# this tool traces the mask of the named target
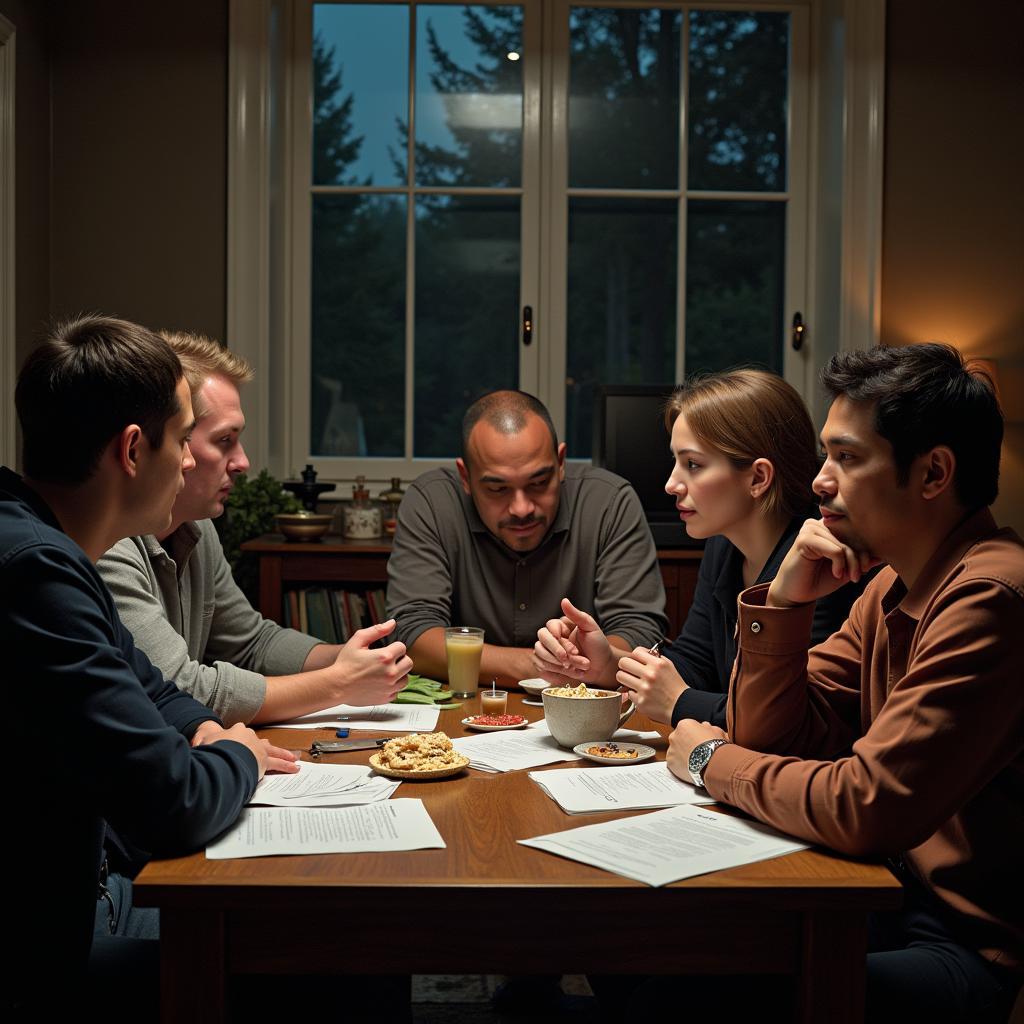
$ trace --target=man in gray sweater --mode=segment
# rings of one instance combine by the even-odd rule
[[[253,376],[247,362],[209,339],[192,334],[164,333],[182,363],[192,394],[196,423],[190,443],[196,464],[174,504],[171,524],[159,534],[128,537],[105,553],[98,567],[135,642],[170,681],[209,707],[227,724],[238,722],[261,724],[285,720],[341,703],[364,706],[391,701],[412,666],[402,642],[371,650],[371,644],[393,632],[393,620],[360,630],[344,646],[330,645],[262,618],[235,584],[211,519],[222,514],[235,477],[249,466],[240,438],[245,423],[238,388]]]

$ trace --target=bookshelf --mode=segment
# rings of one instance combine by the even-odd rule
[[[297,588],[323,587],[329,590],[341,588],[359,593],[386,588],[387,576],[386,568],[391,549],[391,540],[382,538],[360,541],[329,535],[316,543],[287,542],[281,535],[269,534],[244,543],[241,548],[258,556],[259,564],[259,610],[264,616],[280,623],[285,623],[284,604],[286,591]],[[658,560],[666,592],[666,607],[670,622],[670,637],[677,636],[692,602],[702,551],[694,549],[658,549]]]

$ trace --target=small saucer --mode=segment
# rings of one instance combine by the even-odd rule
[[[597,764],[618,766],[633,765],[650,760],[656,756],[656,749],[643,744],[611,740],[596,740],[577,744],[573,749],[574,753]],[[636,750],[637,757],[607,757],[599,754],[587,752],[590,747],[611,747],[617,747],[621,750]]]

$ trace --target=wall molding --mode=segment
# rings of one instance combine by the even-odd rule
[[[11,22],[0,14],[0,392],[4,397],[0,413],[0,462],[13,468],[17,462],[16,419],[13,397],[16,379],[16,324],[15,315],[16,295],[15,286],[16,264],[15,177],[16,142],[15,125],[15,105],[16,29]]]
[[[254,380],[246,386],[245,396],[247,424],[245,443],[254,471],[269,465],[272,386],[270,371],[270,174],[271,152],[270,123],[270,0],[230,0],[229,10],[227,184],[227,290],[226,343],[231,350],[246,358],[257,372]]]
[[[877,344],[880,338],[881,278],[883,210],[885,65],[885,0],[845,0],[844,9],[846,46],[845,51],[843,121],[844,133],[840,308],[838,350],[867,349]]]

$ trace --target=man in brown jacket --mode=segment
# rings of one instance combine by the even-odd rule
[[[842,354],[829,363],[823,381],[834,398],[822,436],[825,462],[814,484],[823,518],[807,522],[773,582],[740,595],[737,657],[729,697],[726,732],[692,720],[680,723],[672,734],[668,761],[672,772],[706,787],[711,795],[791,834],[854,856],[887,856],[906,885],[904,910],[872,921],[867,971],[867,1020],[1004,1020],[1020,981],[1022,958],[1021,867],[1024,859],[1024,684],[1019,647],[1024,634],[1024,546],[1013,531],[998,529],[988,508],[996,496],[1003,421],[992,388],[949,346],[931,344]],[[807,652],[813,602],[879,563],[888,564],[868,586],[839,633]]]

